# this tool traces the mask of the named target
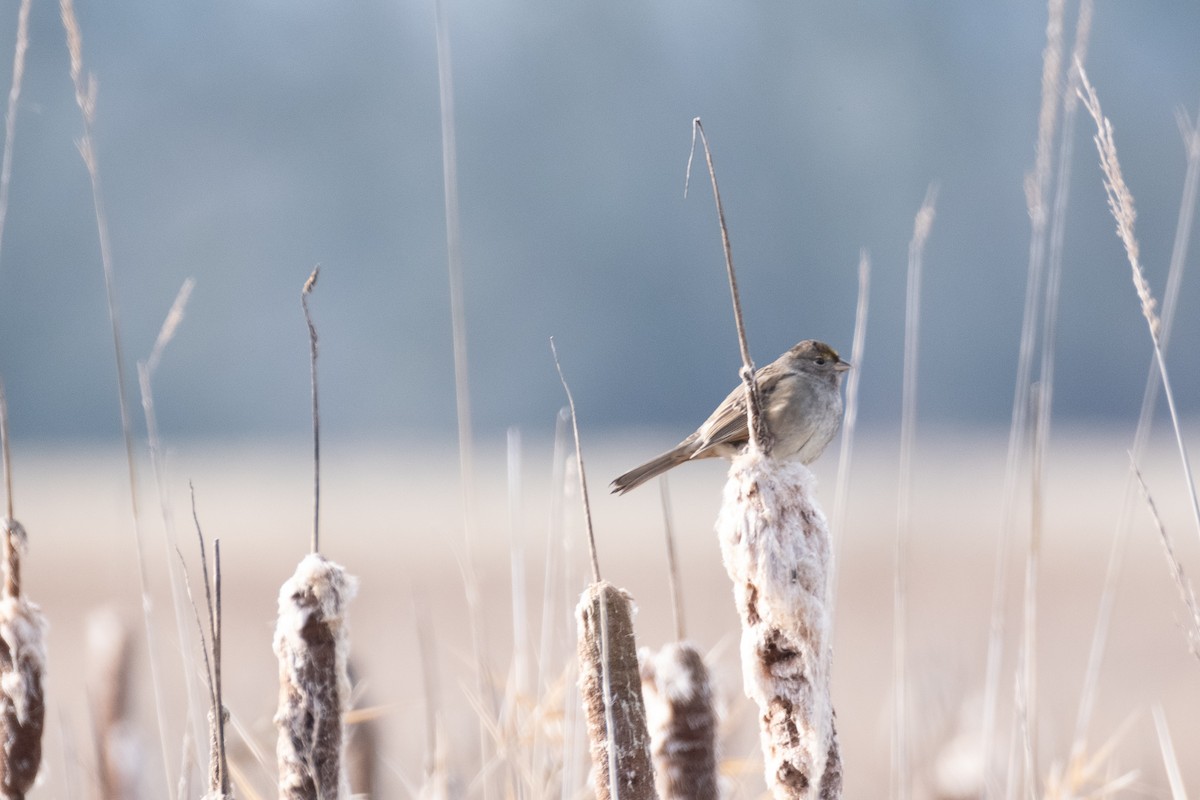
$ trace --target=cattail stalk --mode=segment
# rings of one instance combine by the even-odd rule
[[[778,462],[751,449],[733,460],[716,527],[726,568],[733,584],[735,600],[742,626],[741,651],[745,693],[758,704],[767,785],[777,800],[830,800],[841,797],[842,771],[830,694],[831,645],[829,608],[826,599],[831,540],[824,514],[815,502],[815,480],[808,468],[795,462]]]
[[[279,614],[274,636],[274,651],[278,659],[280,684],[279,705],[274,720],[278,732],[279,800],[334,800],[348,796],[348,787],[342,768],[344,742],[343,715],[349,705],[350,685],[346,666],[349,647],[346,608],[356,591],[357,581],[341,567],[315,552],[303,558],[292,577],[282,585],[279,595]]]
[[[274,650],[279,662],[280,702],[274,720],[278,731],[277,758],[279,773],[279,798],[283,800],[340,800],[350,793],[343,767],[345,743],[343,716],[350,704],[350,682],[348,674],[349,641],[346,608],[356,592],[358,582],[341,567],[319,554],[320,462],[316,364],[317,336],[308,307],[308,297],[316,283],[318,272],[315,268],[303,287],[301,298],[310,340],[314,450],[314,507],[311,552],[300,562],[293,576],[281,586],[278,603],[278,619],[274,637]]]
[[[633,624],[634,607],[630,594],[601,579],[574,400],[562,370],[554,342],[551,338],[551,351],[570,409],[593,580],[581,597],[576,609],[579,686],[583,701],[595,774],[596,800],[654,800],[656,796]]]

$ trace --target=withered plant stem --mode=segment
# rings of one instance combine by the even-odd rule
[[[318,339],[307,299],[315,287],[320,269],[319,264],[313,270],[303,287],[301,296],[302,306],[309,333],[313,440],[314,466],[313,513],[313,526],[310,552],[315,553],[319,552],[320,490],[320,439],[317,360],[318,354]]]
[[[686,638],[683,598],[676,553],[673,521],[668,479],[665,474],[659,477],[660,496],[663,515],[669,585],[672,599],[672,608],[676,639],[681,642]]]
[[[593,583],[599,583],[601,578],[592,520],[591,510],[577,419],[573,397],[562,370],[553,337],[551,337],[550,343],[556,369],[567,397],[570,410],[572,427],[574,437],[581,495],[584,511]]]
[[[1014,542],[1021,466],[1027,450],[1029,397],[1041,304],[1043,299],[1049,213],[1047,200],[1053,176],[1054,141],[1058,123],[1063,41],[1064,0],[1049,0],[1042,62],[1041,97],[1036,135],[1034,167],[1024,183],[1026,204],[1031,224],[1022,323],[1008,437],[1001,512],[997,543],[984,695],[982,729],[985,775],[989,790],[993,790],[991,756],[1003,658],[1005,613],[1007,605],[1009,546]]]
[[[858,266],[858,292],[850,362],[854,367],[848,375],[845,392],[845,409],[835,485],[835,503],[832,518],[833,546],[832,550],[828,599],[832,627],[836,620],[837,583],[839,571],[838,562],[849,504],[849,484],[857,417],[859,387],[862,375],[869,307],[871,264],[870,254],[866,248],[861,248]]]
[[[1111,543],[1103,591],[1099,605],[1087,666],[1081,686],[1080,706],[1077,717],[1073,750],[1082,751],[1093,712],[1101,666],[1107,643],[1120,575],[1123,568],[1125,546],[1132,523],[1132,511],[1136,494],[1134,477],[1130,474],[1126,481],[1121,513]],[[1195,124],[1181,111],[1179,121],[1185,149],[1187,166],[1164,298],[1160,347],[1165,354],[1168,348],[1179,298],[1200,185],[1200,116]],[[1131,450],[1134,461],[1141,461],[1152,428],[1161,384],[1156,357],[1152,357],[1148,369],[1138,421]]]
[[[911,757],[909,745],[907,655],[907,546],[911,533],[912,465],[916,425],[921,288],[924,250],[935,217],[936,185],[931,185],[915,218],[913,235],[909,245],[905,324],[897,527],[894,546],[893,627],[893,697],[892,766],[893,796],[901,800],[907,800],[911,793]]]
[[[1156,311],[1157,303],[1147,280],[1140,258],[1140,250],[1134,229],[1136,213],[1133,197],[1123,177],[1116,150],[1112,124],[1103,114],[1098,97],[1081,64],[1077,64],[1081,80],[1080,96],[1096,124],[1097,132],[1094,138],[1100,160],[1109,207],[1116,224],[1118,236],[1124,246],[1131,269],[1131,275],[1149,331],[1174,432],[1196,531],[1200,536],[1200,501],[1171,386],[1161,343],[1162,322]]]
[[[29,38],[28,34],[31,0],[21,0],[18,16],[16,42],[14,54],[12,78],[5,117],[5,136],[2,166],[0,170],[0,244],[2,244],[8,205],[14,145],[16,116],[22,84]]]
[[[143,611],[143,624],[150,654],[149,664],[163,771],[169,774],[170,758],[166,728],[166,714],[157,656],[157,642],[151,617],[153,603],[143,551],[139,509],[139,495],[132,423],[126,388],[126,374],[115,282],[115,273],[98,163],[92,132],[95,114],[96,84],[94,77],[84,72],[81,31],[75,13],[72,0],[60,0],[60,15],[67,40],[71,77],[82,120],[82,134],[77,144],[90,179],[114,354],[120,416],[127,465],[131,511]],[[174,788],[168,780],[167,796],[169,800],[174,797]]]
[[[690,176],[692,159],[695,149],[695,142],[698,135],[703,147],[711,182],[721,235],[738,339],[743,365],[740,374],[746,388],[749,437],[751,447],[769,455],[772,443],[771,436],[762,413],[760,396],[745,330],[739,291],[722,201],[720,196],[711,151],[700,118],[693,118],[693,140],[685,182],[685,197]]]
[[[4,477],[6,517],[11,520],[14,516],[12,481],[11,458],[8,428],[8,414],[6,394],[2,379],[0,379],[0,447]]]

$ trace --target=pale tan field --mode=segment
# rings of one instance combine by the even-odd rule
[[[419,782],[424,741],[424,705],[413,602],[427,607],[436,640],[438,680],[451,766],[469,786],[478,766],[474,664],[460,564],[466,553],[455,447],[333,442],[326,444],[322,478],[323,550],[362,580],[351,614],[354,657],[366,687],[362,703],[380,707],[384,729],[383,797],[404,797],[406,782]],[[44,782],[34,797],[84,797],[93,759],[86,706],[85,617],[99,605],[114,604],[134,625],[140,644],[135,684],[141,717],[146,796],[163,796],[162,756],[156,733],[138,598],[137,568],[123,456],[119,449],[21,448],[14,449],[16,515],[30,532],[24,586],[50,617],[50,701]],[[916,453],[912,536],[908,543],[910,663],[917,796],[927,796],[936,754],[982,687],[1004,464],[1002,438],[921,432]],[[222,539],[226,631],[225,677],[230,710],[272,760],[276,668],[270,647],[276,592],[306,550],[311,521],[311,471],[309,446],[241,443],[230,446],[186,444],[169,452],[174,522],[189,563],[197,563],[186,481],[194,481],[204,533]],[[1040,769],[1068,753],[1108,550],[1120,507],[1128,463],[1124,430],[1109,434],[1056,431],[1046,472],[1046,515],[1038,617]],[[1180,603],[1148,515],[1138,503],[1089,742],[1097,748],[1129,717],[1134,718],[1104,771],[1141,770],[1131,796],[1169,796],[1150,709],[1162,703],[1189,787],[1200,789],[1200,720],[1200,664],[1187,653]],[[894,436],[859,441],[841,563],[833,684],[849,798],[887,796],[897,447]],[[760,794],[753,711],[740,691],[736,617],[712,528],[723,479],[721,463],[687,465],[671,474],[689,637],[709,651],[728,719],[725,755],[734,798]],[[605,577],[631,591],[638,603],[639,643],[657,648],[672,632],[658,491],[650,485],[620,499],[606,494],[607,479],[671,443],[669,434],[619,440],[591,440],[584,430],[600,559]],[[477,453],[475,557],[488,647],[497,675],[506,675],[512,650],[511,536],[502,447]],[[182,677],[167,589],[163,525],[148,465],[142,465],[142,526],[155,605],[158,661],[168,705],[169,769],[176,774],[183,746]],[[538,642],[552,496],[550,446],[543,443],[525,447],[516,534],[525,553],[529,635]],[[1200,543],[1188,515],[1175,452],[1159,442],[1144,468],[1185,567],[1200,575]],[[581,510],[573,488],[564,505],[571,577],[570,606],[587,580]],[[1009,729],[1022,564],[1013,562],[1001,721]],[[574,645],[565,594],[554,596],[554,634],[547,640],[556,676]],[[827,511],[832,515],[836,456],[832,451],[815,465]],[[263,797],[272,795],[267,774],[238,743],[233,750]]]

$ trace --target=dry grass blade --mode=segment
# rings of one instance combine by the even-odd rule
[[[163,528],[168,544],[166,551],[167,573],[169,579],[187,701],[187,717],[192,727],[192,735],[183,738],[194,742],[193,756],[197,764],[203,760],[198,748],[203,740],[203,726],[195,705],[197,692],[191,638],[187,633],[186,611],[187,601],[183,584],[186,577],[186,568],[181,572],[171,557],[171,550],[178,551],[178,543],[175,535],[165,462],[157,421],[153,390],[153,380],[166,348],[178,330],[195,284],[194,279],[189,277],[182,284],[164,320],[148,357],[137,364],[138,378],[152,470],[154,476]],[[187,770],[188,759],[184,759],[180,769]]]
[[[582,455],[578,424],[573,397],[562,370],[553,338],[551,338],[550,343],[555,366],[568,401],[577,459],[577,465],[591,563],[593,583],[599,583],[601,579],[587,484],[585,467]]]
[[[1081,64],[1077,64],[1081,83],[1080,96],[1096,124],[1097,133],[1094,139],[1099,155],[1109,207],[1117,226],[1117,233],[1124,246],[1131,269],[1132,279],[1149,329],[1178,448],[1197,535],[1200,535],[1200,502],[1167,370],[1160,337],[1161,323],[1156,311],[1156,303],[1141,264],[1138,244],[1134,231],[1136,212],[1132,195],[1123,177],[1117,154],[1111,122],[1103,115],[1097,95]]]
[[[1164,765],[1171,789],[1171,796],[1173,800],[1187,800],[1187,795],[1179,764],[1171,738],[1164,712],[1160,704],[1155,704],[1153,711],[1153,717]]]
[[[29,16],[32,0],[21,0],[18,15],[16,42],[14,56],[12,78],[5,117],[5,136],[2,163],[0,167],[0,244],[2,244],[8,206],[14,146],[16,117],[23,79],[28,43]]]
[[[93,76],[84,72],[81,31],[74,11],[73,0],[60,0],[60,14],[67,41],[71,76],[83,126],[78,148],[90,179],[114,354],[120,416],[127,465],[133,529],[143,610],[143,624],[150,657],[150,674],[163,770],[168,774],[171,761],[167,730],[166,713],[158,665],[156,641],[151,615],[153,605],[143,550],[133,429],[126,388],[125,366],[110,238],[92,129],[95,115],[96,83]],[[173,782],[168,780],[167,797],[173,798]]]
[[[892,770],[893,796],[906,800],[911,790],[911,770],[907,713],[907,541],[910,535],[911,519],[911,468],[915,439],[919,341],[920,304],[924,249],[935,218],[936,185],[931,185],[915,218],[913,235],[909,245],[906,302],[899,480],[896,539],[894,543],[893,630],[893,693]]]
[[[849,499],[849,479],[857,419],[859,385],[861,380],[869,304],[871,261],[869,253],[864,247],[860,252],[858,271],[858,293],[850,362],[854,367],[848,375],[845,393],[845,410],[835,486],[835,504],[832,520],[833,548],[828,600],[831,611],[831,625],[835,619],[838,568],[837,561],[840,551],[840,544],[844,531]]]
[[[683,598],[676,553],[674,530],[668,479],[665,474],[659,477],[660,497],[664,522],[664,531],[666,551],[668,580],[672,601],[672,611],[677,642],[683,642],[686,638]]]
[[[1131,463],[1131,468],[1136,478],[1146,505],[1160,538],[1167,561],[1169,570],[1188,614],[1188,618],[1185,629],[1189,649],[1193,656],[1200,658],[1200,606],[1192,585],[1188,579],[1176,554],[1171,538],[1162,522],[1157,506],[1136,463]]]
[[[1049,0],[1041,83],[1041,100],[1035,144],[1035,167],[1025,180],[1026,202],[1031,224],[1026,282],[1017,370],[1008,440],[1000,524],[998,532],[982,718],[982,744],[987,762],[988,792],[993,791],[991,756],[994,746],[1004,641],[1003,633],[1008,581],[1008,551],[1017,514],[1018,474],[1024,453],[1028,407],[1040,306],[1043,290],[1048,219],[1047,198],[1051,188],[1054,141],[1058,118],[1063,54],[1064,0]]]

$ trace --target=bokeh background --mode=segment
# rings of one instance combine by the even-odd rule
[[[480,436],[497,438],[510,423],[548,432],[560,399],[546,343],[556,335],[578,392],[585,429],[695,425],[732,385],[738,361],[711,199],[703,182],[687,201],[682,190],[693,116],[703,117],[715,151],[756,361],[764,363],[802,337],[849,349],[859,248],[870,248],[875,266],[862,421],[888,427],[898,418],[905,255],[913,216],[930,182],[940,185],[938,220],[929,244],[924,299],[920,410],[925,421],[1004,426],[1009,418],[1029,240],[1022,181],[1032,166],[1046,11],[1042,3],[872,2],[763,4],[658,2],[569,5],[534,2],[447,3],[457,118],[466,304],[475,418]],[[325,428],[331,437],[454,433],[437,69],[432,2],[366,3],[80,3],[86,62],[98,82],[97,142],[128,353],[143,359],[182,280],[198,280],[189,315],[157,376],[161,426],[174,436],[304,435],[307,428],[307,343],[297,293],[313,264],[324,265],[313,307],[322,334]],[[117,433],[113,369],[88,178],[73,144],[81,132],[56,5],[37,3],[17,125],[11,207],[0,262],[0,367],[9,386],[15,437],[108,439]],[[1096,15],[1088,67],[1109,116],[1139,212],[1138,231],[1150,281],[1161,294],[1183,180],[1183,150],[1174,114],[1200,104],[1200,6],[1179,1],[1105,3]],[[1066,238],[1056,415],[1109,423],[1127,422],[1137,407],[1150,350],[1102,191],[1088,124],[1078,126]],[[1171,366],[1184,410],[1196,409],[1200,317],[1184,313]],[[0,31],[9,53],[15,31],[15,3]],[[1187,280],[1181,308],[1195,307],[1199,288]]]
[[[1029,242],[1023,179],[1032,167],[1047,9],[1037,2],[630,3],[445,0],[454,78],[469,367],[476,440],[474,551],[498,663],[510,654],[510,556],[525,548],[529,597],[539,598],[547,551],[563,559],[552,629],[560,665],[572,649],[567,609],[584,580],[581,521],[570,472],[553,473],[552,439],[563,398],[547,345],[554,335],[578,403],[605,570],[640,600],[639,632],[651,646],[671,638],[657,493],[605,496],[605,481],[688,433],[733,386],[739,361],[712,201],[702,174],[682,196],[693,118],[702,117],[715,152],[754,357],[761,365],[801,338],[820,338],[849,353],[860,247],[874,262],[856,455],[843,538],[834,685],[851,797],[882,797],[888,788],[891,616],[906,256],[914,215],[931,182],[938,185],[938,214],[925,256],[909,610],[915,697],[922,701],[917,776],[929,796],[938,756],[981,688]],[[323,268],[311,305],[320,334],[326,550],[363,579],[352,622],[367,691],[387,730],[387,797],[420,776],[424,710],[413,606],[429,606],[455,765],[471,780],[477,719],[462,581],[467,554],[457,462],[434,2],[79,2],[85,60],[98,85],[95,139],[109,221],[127,360],[145,359],[180,284],[196,278],[188,313],[156,374],[157,413],[168,457],[167,505],[161,514],[136,418],[143,529],[169,706],[170,757],[156,755],[144,641],[136,669],[146,751],[142,782],[153,797],[184,730],[164,565],[176,559],[168,531],[188,537],[187,482],[193,480],[207,533],[223,538],[227,580],[230,708],[270,752],[274,667],[268,645],[276,589],[305,550],[311,512],[309,350],[298,292],[315,263]],[[11,412],[18,515],[32,534],[25,584],[52,618],[50,768],[41,797],[72,797],[89,779],[85,612],[114,601],[139,635],[139,582],[95,219],[57,4],[36,0],[16,128],[11,202],[0,251],[0,365]],[[1087,120],[1075,132],[1046,496],[1041,632],[1043,768],[1067,751],[1151,346],[1103,192]],[[1100,3],[1087,59],[1139,209],[1138,232],[1150,285],[1161,295],[1184,183],[1184,150],[1175,115],[1200,110],[1200,4],[1187,0]],[[1166,796],[1149,709],[1162,702],[1182,754],[1199,748],[1197,666],[1184,647],[1178,603],[1148,519],[1139,508],[1090,743],[1095,747],[1133,717],[1111,770],[1141,769],[1139,795]],[[693,636],[711,655],[732,728],[727,759],[736,798],[757,796],[753,720],[740,693],[733,613],[710,526],[719,502],[720,465],[708,463],[672,475]],[[1200,410],[1200,287],[1186,277],[1168,363],[1185,424]],[[1162,425],[1143,466],[1186,566],[1200,560],[1174,451]],[[17,0],[5,0],[0,18],[0,54],[13,51]],[[513,489],[503,443],[512,425],[525,444]],[[815,466],[831,508],[837,459],[832,452]],[[1009,620],[1016,620],[1021,566],[1012,560]],[[1008,642],[1003,692],[1011,697],[1015,644]],[[11,60],[0,56],[0,86],[9,85]],[[258,786],[269,786],[269,767],[252,768]],[[1184,756],[1189,786],[1200,773]]]

